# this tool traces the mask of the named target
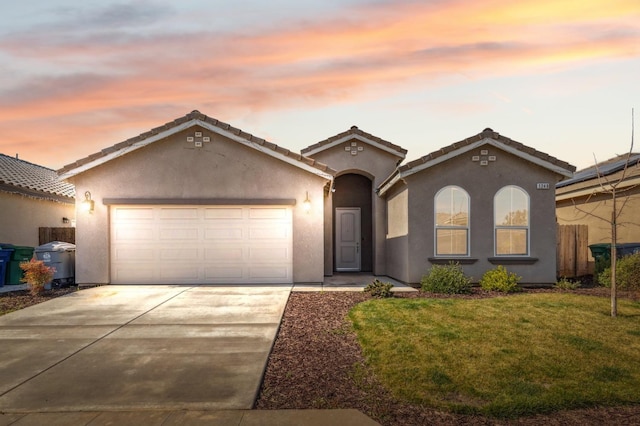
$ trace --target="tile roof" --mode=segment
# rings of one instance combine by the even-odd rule
[[[60,197],[66,197],[71,199],[75,197],[75,189],[74,185],[60,180],[57,174],[54,170],[12,157],[0,153],[0,184],[3,191],[15,192],[39,198],[47,199],[60,200]]]
[[[382,194],[391,187],[398,178],[407,176],[446,160],[451,157],[464,153],[485,142],[494,144],[502,149],[507,150],[514,154],[553,170],[566,177],[572,176],[575,170],[575,166],[501,135],[488,127],[480,133],[430,153],[416,160],[407,163],[398,167],[394,173],[390,176],[378,187]]]
[[[555,188],[560,188],[575,184],[592,180],[597,180],[598,176],[610,176],[623,171],[626,162],[628,164],[627,171],[625,176],[627,179],[631,177],[640,175],[640,153],[631,153],[627,161],[628,154],[620,155],[584,169],[577,171],[572,178],[558,183]]]
[[[542,160],[553,164],[573,172],[576,168],[568,163],[544,153],[536,150],[521,143],[501,135],[488,127],[483,132],[440,149],[399,167],[400,172],[410,169],[434,159],[472,144],[488,138],[501,142],[506,146],[510,146],[523,153],[529,154]]]
[[[352,126],[350,129],[305,148],[300,151],[304,155],[312,155],[323,150],[331,147],[336,143],[340,143],[351,136],[356,137],[360,137],[359,139],[379,146],[388,151],[402,158],[406,157],[407,150],[399,146],[368,133],[361,130],[356,126]]]
[[[202,125],[236,140],[240,140],[267,153],[280,158],[285,158],[295,164],[313,168],[326,175],[334,176],[337,172],[324,164],[315,160],[296,153],[260,138],[213,118],[195,110],[186,115],[134,137],[102,150],[61,168],[58,173],[67,177],[71,176],[91,167],[91,163],[101,164],[118,155],[119,152],[125,152],[145,145],[144,142],[166,133],[176,130],[181,130],[181,126],[190,127],[190,121],[195,125]]]

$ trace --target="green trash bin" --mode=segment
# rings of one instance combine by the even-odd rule
[[[23,276],[23,272],[19,266],[21,262],[28,261],[33,257],[34,247],[22,246],[17,246],[9,244],[2,244],[0,247],[4,249],[13,249],[9,262],[7,263],[5,285],[15,285],[22,284],[21,280]]]
[[[595,260],[595,270],[594,274],[596,277],[611,265],[610,253],[611,253],[611,243],[602,243],[598,244],[589,245],[589,248]]]

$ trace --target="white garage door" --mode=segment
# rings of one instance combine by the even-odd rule
[[[237,283],[292,283],[292,212],[290,207],[284,206],[148,206],[144,205],[130,206],[111,206],[111,283],[116,284],[190,284]]]

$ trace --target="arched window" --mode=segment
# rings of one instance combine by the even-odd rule
[[[441,189],[435,196],[435,256],[469,256],[469,197],[466,191],[459,187],[455,186],[448,186]]]
[[[529,255],[529,228],[530,224],[529,215],[529,196],[526,191],[516,186],[510,186],[502,187],[496,194],[494,200],[495,252],[496,256],[505,255]]]

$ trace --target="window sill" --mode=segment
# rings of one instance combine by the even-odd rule
[[[502,257],[492,257],[488,258],[488,261],[493,264],[502,265],[519,265],[517,264],[528,265],[535,264],[538,260],[538,258],[526,257],[519,257],[506,256]]]
[[[477,262],[478,258],[458,257],[431,257],[427,260],[433,264],[445,265],[452,262],[457,263],[462,265],[467,264],[473,264]]]

